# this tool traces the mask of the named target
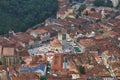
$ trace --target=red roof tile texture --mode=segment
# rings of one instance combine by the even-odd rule
[[[3,48],[3,55],[6,56],[11,56],[15,55],[15,49],[13,48],[12,48],[7,47]]]
[[[62,62],[63,58],[62,60],[62,54],[55,54],[53,58],[52,64],[51,67],[52,70],[62,70]]]

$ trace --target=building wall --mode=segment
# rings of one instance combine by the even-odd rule
[[[58,32],[58,39],[62,44],[62,33],[60,32]]]
[[[19,57],[15,56],[3,56],[2,58],[3,64],[8,65],[8,66],[11,65],[19,64],[20,60],[19,62]]]
[[[36,38],[38,35],[37,33],[33,32],[32,32],[29,34]]]
[[[42,33],[38,33],[32,32],[29,34],[31,35],[36,38],[36,37],[40,37],[42,43],[43,42],[49,40],[50,40],[50,33],[49,32],[41,34]]]
[[[42,42],[49,40],[50,40],[50,33],[44,33],[46,34],[41,34],[41,36],[40,37]]]

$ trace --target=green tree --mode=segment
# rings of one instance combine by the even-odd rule
[[[73,1],[74,0],[69,0],[69,3],[72,3]]]
[[[0,61],[0,65],[2,65],[2,61]]]
[[[56,0],[0,0],[0,34],[2,34],[8,32],[9,29],[12,29],[16,31],[24,31],[29,28],[37,24],[44,22],[44,20],[51,16],[56,15],[56,13],[58,9],[58,1]]]
[[[40,80],[47,80],[46,76],[42,76],[41,75]]]
[[[88,11],[86,11],[84,15],[88,16]]]
[[[84,4],[82,4],[78,10],[78,14],[81,15],[81,13],[85,8],[86,10],[86,5]]]
[[[23,60],[19,63],[24,64],[25,64],[25,62]]]
[[[75,18],[78,18],[80,16],[77,14],[76,13]]]
[[[99,33],[102,34],[105,32],[103,30],[99,30]]]
[[[107,0],[107,2],[104,0],[95,0],[94,3],[95,6],[102,6],[109,7],[113,7],[111,0]]]
[[[109,7],[113,7],[112,1],[111,0],[107,0],[107,3],[104,3],[104,6]]]
[[[94,5],[97,6],[103,6],[104,4],[104,0],[94,0]]]
[[[90,10],[92,11],[96,11],[95,8],[91,8]]]
[[[82,66],[79,67],[79,71],[81,74],[85,74],[85,68]]]

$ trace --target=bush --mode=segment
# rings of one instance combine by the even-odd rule
[[[22,59],[21,64],[25,64],[25,63]]]
[[[0,65],[2,65],[2,61],[0,61]]]
[[[79,71],[81,74],[85,74],[85,68],[82,66],[79,67]]]
[[[78,14],[81,15],[81,12],[86,9],[86,5],[84,4],[82,4],[78,10]]]
[[[96,11],[95,8],[91,8],[91,11]]]
[[[99,30],[99,33],[102,34],[105,32],[103,30]]]
[[[46,76],[42,76],[41,75],[40,80],[47,80]]]

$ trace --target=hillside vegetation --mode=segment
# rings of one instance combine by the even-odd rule
[[[24,31],[29,28],[37,24],[42,22],[47,18],[52,16],[55,15],[58,9],[58,1],[56,0],[0,0],[0,34],[3,34],[7,32],[11,29],[12,29],[16,31]]]

